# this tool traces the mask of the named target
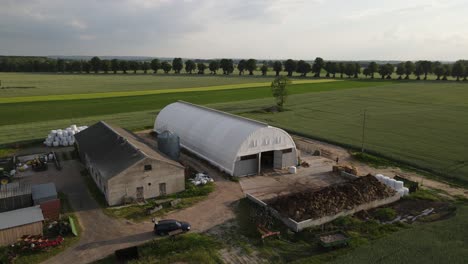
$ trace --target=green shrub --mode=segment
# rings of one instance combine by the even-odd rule
[[[378,220],[383,221],[389,221],[395,219],[395,218],[397,214],[395,210],[391,208],[380,208],[375,211],[375,216]]]
[[[407,199],[417,199],[421,200],[440,201],[441,199],[441,198],[437,193],[437,192],[433,190],[423,189],[419,189],[418,191],[414,192],[404,198]]]

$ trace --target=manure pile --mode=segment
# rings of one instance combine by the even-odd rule
[[[334,215],[344,210],[349,210],[366,203],[387,198],[395,195],[395,191],[378,181],[374,176],[368,175],[346,183],[333,185],[329,186],[317,191],[309,191],[296,193],[278,197],[267,201],[270,206],[275,209],[281,214],[297,221],[302,221],[308,219],[316,219],[325,216]]]

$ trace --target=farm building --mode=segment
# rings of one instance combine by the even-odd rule
[[[43,225],[42,221],[44,220],[41,210],[39,206],[32,206],[34,207],[29,207],[6,212],[0,213],[0,246],[7,245],[16,242],[18,238],[20,238],[25,235],[42,235],[43,231]]]
[[[35,205],[39,205],[42,211],[44,218],[48,220],[58,220],[60,216],[60,207],[61,203],[58,197],[55,185],[54,183],[46,183],[44,184],[33,185],[31,189],[32,193],[32,198]]]
[[[10,211],[13,210],[31,206],[33,205],[31,190],[31,186],[28,184],[23,184],[19,182],[14,182],[4,185],[0,185],[0,212]]]
[[[290,135],[285,131],[260,122],[208,108],[181,101],[169,105],[160,111],[155,122],[154,131],[160,134],[166,131],[174,133],[179,137],[180,146],[206,160],[223,171],[233,176],[239,176],[254,175],[269,169],[279,169],[297,165],[296,145]]]
[[[137,136],[121,128],[107,124],[101,121],[80,132],[75,135],[76,147],[82,161],[88,169],[96,184],[103,193],[109,205],[116,205],[133,200],[142,200],[185,190],[185,182],[184,167],[177,162],[171,160],[142,142]]]

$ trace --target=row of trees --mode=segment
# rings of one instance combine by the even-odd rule
[[[383,79],[391,79],[393,72],[397,74],[399,79],[409,79],[413,73],[417,80],[426,79],[429,74],[435,74],[438,80],[447,80],[448,76],[452,76],[458,80],[466,80],[468,75],[468,61],[460,60],[452,64],[444,64],[438,61],[432,62],[427,60],[402,62],[396,65],[387,63],[379,65],[375,62],[365,63],[325,61],[319,57],[311,63],[304,60],[293,60],[264,62],[260,66],[255,59],[240,60],[235,63],[232,59],[226,59],[206,61],[182,60],[182,58],[175,58],[171,61],[162,61],[155,59],[150,61],[120,60],[116,59],[108,60],[102,60],[98,57],[94,57],[88,61],[80,60],[53,59],[37,57],[22,57],[14,58],[4,57],[0,62],[0,71],[9,72],[63,72],[78,73],[121,72],[126,73],[130,71],[136,73],[140,70],[146,73],[151,70],[154,74],[161,70],[165,73],[173,72],[178,75],[183,70],[188,73],[204,74],[208,71],[212,74],[216,74],[221,70],[223,75],[231,75],[237,67],[238,75],[254,75],[255,71],[259,69],[262,75],[266,75],[271,68],[278,77],[282,71],[286,72],[288,77],[292,77],[294,73],[298,73],[301,77],[306,77],[310,72],[315,77],[321,77],[322,72],[326,72],[326,77],[334,77],[338,74],[341,79],[345,75],[349,78],[358,78],[361,73],[367,77],[374,78],[376,73]]]

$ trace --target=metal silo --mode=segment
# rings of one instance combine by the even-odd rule
[[[180,149],[179,136],[167,130],[159,134],[157,138],[159,151],[160,151],[168,156],[172,159],[174,160],[178,160],[179,158]]]

